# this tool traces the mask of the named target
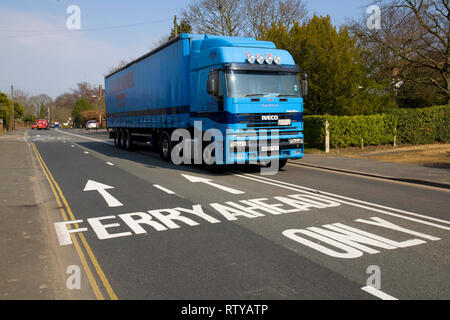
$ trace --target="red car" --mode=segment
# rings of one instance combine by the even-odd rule
[[[44,129],[49,130],[49,125],[47,120],[38,120],[37,123],[37,129],[39,130]]]
[[[33,123],[31,127],[31,129],[37,129],[38,127],[37,123]]]

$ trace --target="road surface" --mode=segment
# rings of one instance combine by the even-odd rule
[[[104,133],[60,129],[48,131],[29,131],[26,135],[52,190],[61,212],[61,218],[54,222],[55,238],[62,250],[76,250],[81,262],[79,267],[94,298],[101,299],[288,299],[450,299],[449,190],[387,181],[289,165],[275,176],[262,176],[258,167],[233,167],[223,173],[211,174],[198,167],[187,165],[179,167],[163,162],[155,152],[143,149],[133,152],[115,149]]]

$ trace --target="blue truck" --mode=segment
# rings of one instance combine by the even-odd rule
[[[276,159],[280,167],[284,166],[288,159],[301,159],[304,153],[303,118],[303,99],[307,92],[307,75],[299,70],[289,52],[279,49],[271,42],[257,40],[253,38],[206,35],[182,34],[105,77],[106,103],[106,120],[108,131],[116,147],[128,150],[139,144],[150,146],[159,151],[162,158],[167,161],[173,161],[174,148],[181,143],[179,131],[191,133],[191,144],[199,143],[203,152],[211,143],[214,147],[212,153],[213,161],[206,161],[208,166],[216,167],[221,165],[241,163],[269,163]],[[209,135],[207,140],[201,134],[212,131],[217,135]],[[205,162],[201,152],[199,160]]]

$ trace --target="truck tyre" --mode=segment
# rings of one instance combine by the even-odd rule
[[[279,164],[278,169],[283,169],[286,165],[288,160],[286,159],[279,159]],[[271,161],[267,162],[263,164],[265,167],[270,167],[271,165]]]
[[[128,132],[124,129],[119,130],[121,131],[121,135],[120,133],[121,139],[121,148],[125,150],[126,138],[126,132]]]
[[[125,130],[124,133],[124,149],[130,151],[132,151],[133,147],[132,138],[131,132],[129,130]]]
[[[288,160],[286,159],[280,159],[279,162],[279,169],[283,169],[286,165]]]
[[[223,171],[226,167],[226,165],[219,165],[215,162],[212,164],[205,163],[207,162],[205,160],[202,156],[202,167],[208,172],[213,173],[217,173]],[[207,145],[204,145],[202,155],[204,151],[206,146]],[[215,156],[215,155],[216,154],[212,155]],[[215,151],[214,152],[215,154]]]
[[[160,155],[163,160],[167,162],[170,162],[171,160],[171,153],[172,149],[171,140],[169,133],[165,132],[163,132],[160,139]]]
[[[121,148],[121,140],[122,142],[121,135],[121,130],[116,130],[115,136],[114,139],[114,144],[116,148]]]

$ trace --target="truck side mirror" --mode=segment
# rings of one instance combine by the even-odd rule
[[[302,97],[306,97],[308,93],[308,77],[306,73],[304,71],[302,74],[301,92]]]
[[[216,97],[217,97],[218,93],[218,73],[216,72],[210,72],[208,77],[207,84],[207,90],[208,94],[213,96]]]

